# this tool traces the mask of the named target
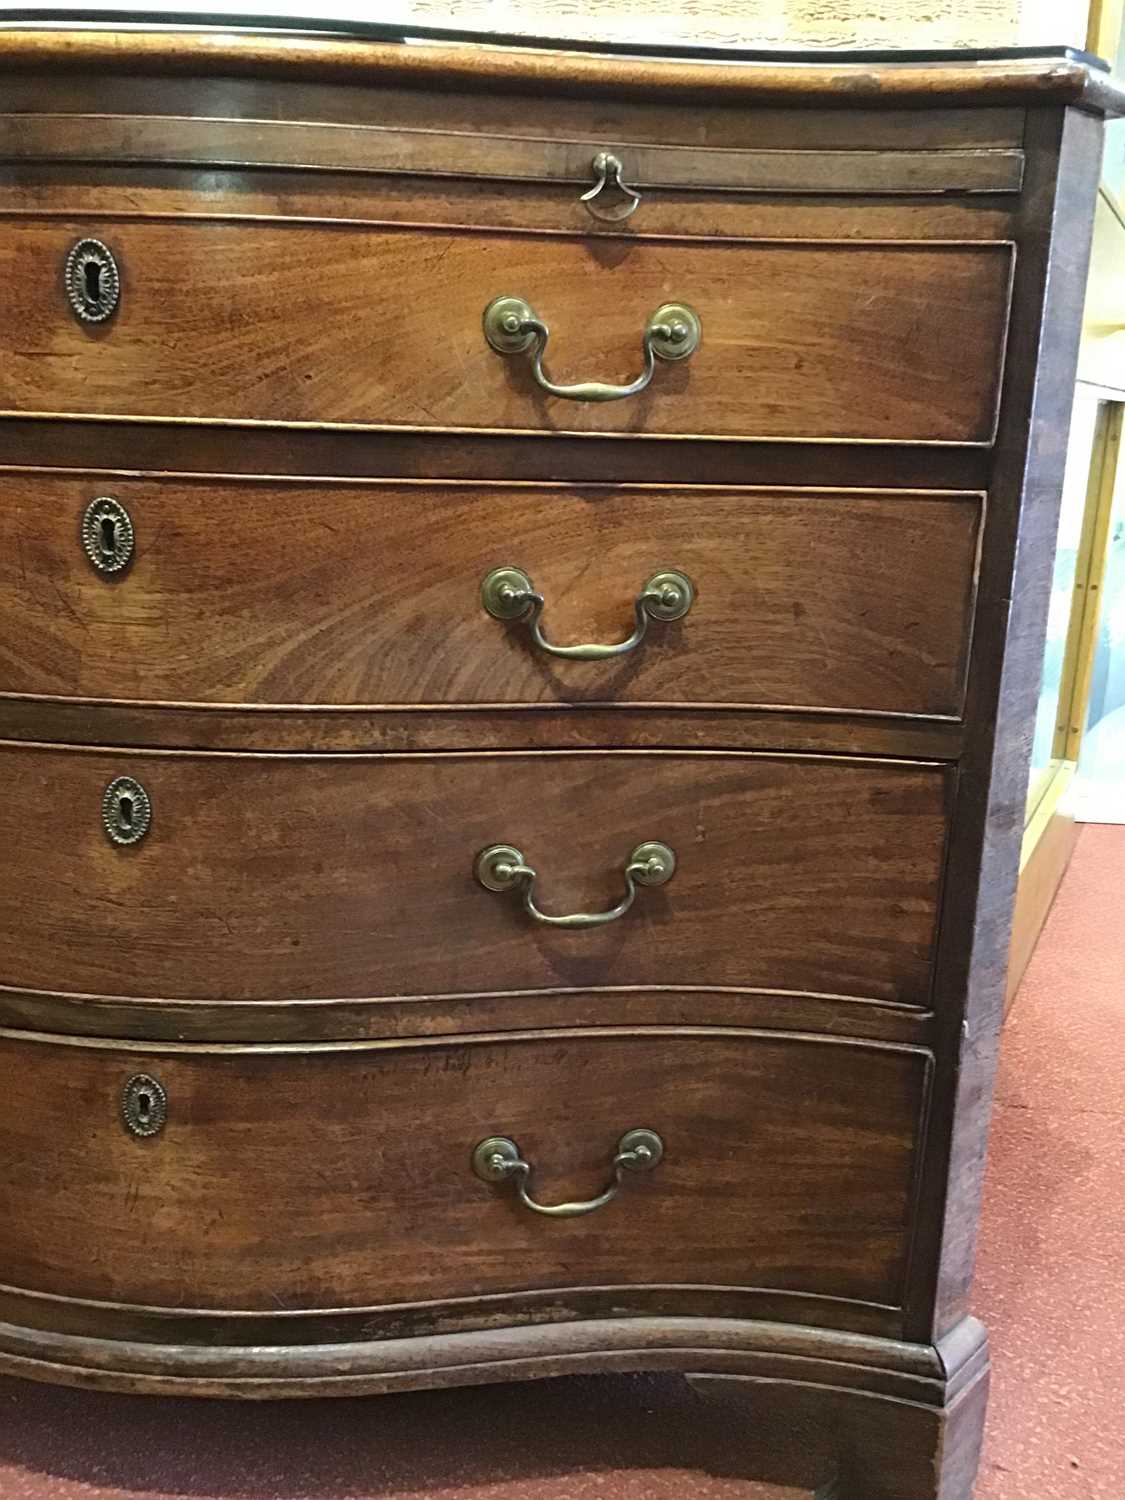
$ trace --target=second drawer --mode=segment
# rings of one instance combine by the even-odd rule
[[[39,990],[221,1001],[489,993],[597,986],[750,987],[928,1004],[952,772],[942,766],[888,761],[708,752],[563,752],[307,757],[92,751],[10,744],[1,748],[0,984]],[[585,914],[615,919],[579,927],[543,922],[527,905],[549,918]]]

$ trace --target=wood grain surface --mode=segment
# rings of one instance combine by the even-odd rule
[[[91,752],[9,745],[0,750],[6,797],[0,800],[0,982],[30,988],[170,998],[267,1000],[500,991],[562,986],[726,984],[839,993],[926,1006],[945,844],[949,775],[942,767],[831,758],[626,752],[368,757],[301,757]],[[655,838],[672,846],[680,865],[668,885],[639,891],[633,910],[609,926],[587,930],[546,929],[528,919],[515,892],[486,892],[472,877],[474,858],[488,844],[511,843],[541,872],[536,898],[549,913],[606,910],[624,896],[623,869],[634,847]],[[123,849],[110,843],[100,822],[103,789],[122,773],[139,779],[152,799],[152,827],[143,842]]]
[[[956,1393],[950,1390],[944,1410],[928,1410],[923,1404],[837,1389],[825,1392],[729,1374],[690,1376],[690,1384],[703,1396],[720,1403],[729,1420],[747,1425],[747,1448],[754,1451],[762,1427],[771,1434],[770,1454],[753,1473],[819,1482],[814,1495],[829,1500],[971,1500],[981,1452],[990,1376],[986,1362],[975,1361],[971,1375]]]
[[[75,1296],[179,1308],[328,1308],[548,1287],[691,1282],[772,1287],[894,1304],[900,1299],[908,1249],[911,1193],[927,1075],[925,1056],[890,1048],[752,1033],[555,1034],[426,1046],[170,1052],[0,1039],[5,1087],[0,1107],[0,1145],[6,1164],[0,1195],[0,1255],[9,1284]],[[629,1177],[616,1201],[584,1219],[546,1220],[518,1204],[511,1186],[484,1184],[470,1170],[470,1153],[483,1136],[510,1135],[535,1166],[534,1189],[546,1202],[593,1197],[605,1187],[618,1137],[642,1124],[661,1133],[667,1154],[657,1169]],[[135,1072],[158,1076],[168,1095],[168,1123],[161,1134],[143,1141],[126,1134],[119,1117],[120,1090]],[[43,1140],[50,1140],[52,1171],[43,1171]]]
[[[526,134],[527,127],[513,120],[509,134],[492,136],[438,128],[418,130],[378,126],[158,117],[144,120],[98,112],[94,115],[0,116],[0,160],[13,161],[218,166],[238,170],[264,167],[371,174],[404,174],[418,178],[413,190],[424,195],[429,177],[569,183],[585,190],[596,180],[590,137],[569,140],[555,132],[543,140]],[[1024,154],[1016,149],[850,150],[835,146],[819,152],[619,144],[612,137],[597,144],[611,146],[621,162],[622,177],[645,196],[652,190],[676,189],[809,194],[923,195],[933,193],[1018,193],[1022,179]]]
[[[762,150],[905,150],[1022,149],[1025,114],[1023,106],[956,107],[930,99],[890,109],[852,99],[843,110],[811,110],[798,102],[757,104],[748,99],[732,102],[713,96],[705,109],[684,109],[677,100],[659,95],[645,100],[610,91],[593,107],[581,93],[570,98],[539,89],[538,81],[517,92],[471,89],[447,77],[439,91],[370,76],[360,84],[291,79],[234,70],[188,75],[158,69],[159,54],[136,59],[139,66],[112,69],[98,53],[96,33],[68,36],[65,51],[79,64],[81,50],[94,50],[94,67],[31,68],[29,58],[13,71],[3,72],[2,111],[16,116],[133,115],[140,121],[166,118],[335,124],[460,131],[469,137],[524,136],[550,139],[560,134],[603,145],[626,141],[659,145]],[[91,159],[105,154],[98,140],[87,145]],[[286,46],[302,50],[304,38],[290,37]],[[116,36],[118,58],[127,39]],[[5,29],[0,46],[12,35]]]
[[[0,307],[4,376],[0,399],[6,412],[448,428],[987,443],[993,435],[1011,269],[1011,247],[1003,244],[657,244],[422,230],[411,233],[273,223],[21,221],[0,237]],[[636,398],[594,406],[545,396],[534,383],[526,356],[500,356],[487,345],[480,322],[486,305],[499,295],[523,296],[551,329],[547,367],[555,381],[631,382],[641,371],[641,336],[650,315],[669,300],[689,303],[702,319],[702,344],[692,359],[659,367],[649,388]],[[82,326],[66,307],[61,268],[73,241],[91,235],[109,244],[123,275],[120,307],[108,323]]]
[[[918,493],[453,483],[376,485],[229,483],[183,478],[154,482],[0,474],[0,501],[14,544],[0,551],[0,693],[191,703],[358,706],[571,703],[742,704],[949,717],[959,713],[967,658],[983,497]],[[654,572],[673,566],[690,578],[697,596],[689,614],[678,624],[651,622],[643,644],[629,655],[603,662],[554,659],[535,647],[524,622],[499,623],[481,607],[478,587],[491,568],[514,563],[546,598],[544,633],[555,643],[623,641],[634,627],[634,601]],[[98,575],[78,542],[85,507],[105,494],[127,508],[135,531],[134,559],[124,575]]]
[[[343,37],[272,35],[228,29],[136,32],[123,41],[120,31],[10,29],[0,39],[0,69],[23,74],[119,76],[261,78],[290,84],[332,82],[399,87],[455,89],[520,97],[565,95],[586,100],[658,99],[670,105],[742,103],[825,106],[832,111],[877,107],[1003,106],[1021,102],[1054,105],[1080,104],[1096,112],[1125,113],[1125,94],[1115,80],[1076,61],[1054,57],[980,60],[967,51],[965,60],[878,64],[849,60],[775,64],[641,58],[451,45],[408,46]]]
[[[932,1267],[933,1228],[941,1222],[934,1303],[921,1302],[918,1323],[941,1334],[969,1311],[995,1070],[998,1052],[1036,703],[1040,687],[1054,555],[1103,137],[1097,118],[1072,111],[1036,118],[1032,143],[1038,160],[1026,207],[1028,219],[1021,269],[1021,315],[1013,327],[1010,387],[996,460],[993,544],[982,572],[981,643],[969,689],[969,712],[977,727],[963,757],[957,813],[959,833],[951,839],[940,990],[964,998],[964,1023],[953,1033],[951,1009],[943,1017],[944,1049],[955,1063],[942,1073],[935,1156],[945,1176],[934,1186],[931,1213],[927,1220],[925,1265]]]
[[[808,240],[996,242],[1011,239],[1019,200],[1016,194],[943,194],[890,196],[703,191],[675,188],[644,194],[644,208],[623,225],[599,222],[580,200],[580,187],[542,182],[433,177],[423,184],[409,176],[370,177],[361,173],[130,165],[21,162],[16,169],[0,172],[0,213],[6,218],[98,219],[116,224],[170,218],[276,219],[351,226],[418,225],[421,211],[426,224],[444,228],[583,237],[600,244],[675,238],[692,242],[794,239]]]
[[[989,1362],[981,1331],[966,1315],[1033,703],[1101,140],[1099,113],[1123,107],[1121,87],[1072,60],[750,65],[225,33],[0,33],[0,507],[8,523],[0,579],[0,1011],[0,1049],[0,1369],[110,1388],[237,1396],[369,1391],[601,1369],[676,1368],[732,1404],[833,1500],[968,1500],[978,1453]],[[701,348],[637,399],[593,409],[540,396],[527,364],[486,347],[480,313],[498,293],[525,296],[552,330],[545,365],[558,382],[636,376],[644,321],[664,301],[688,301],[703,319]],[[523,566],[544,593],[551,640],[618,639],[647,572],[681,566],[699,590],[693,612],[619,667],[547,663],[478,606],[479,576],[499,562]],[[589,1219],[543,1220],[470,1173],[471,1148],[492,1132],[517,1140],[547,1203],[599,1192],[621,1132],[643,1124],[665,1136],[667,1159]],[[536,869],[546,912],[603,911],[621,899],[630,850],[652,838],[677,851],[676,876],[609,926],[577,932],[536,926],[515,894],[483,891],[471,872],[483,845],[513,843]],[[84,235],[109,243],[122,268],[122,304],[105,326],[79,326],[64,299],[63,258]],[[96,493],[118,494],[138,527],[132,571],[109,584],[81,556],[78,517]],[[629,226],[597,225],[576,197],[594,148],[622,150],[645,198]],[[137,776],[153,799],[148,838],[116,848],[102,829],[102,791],[116,775]],[[144,1070],[168,1088],[168,1126],[149,1141],[128,1136],[118,1113],[125,1079]]]

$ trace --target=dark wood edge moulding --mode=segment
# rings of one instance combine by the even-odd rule
[[[233,1348],[270,1344],[290,1347],[424,1337],[518,1326],[528,1328],[555,1321],[574,1322],[598,1316],[641,1318],[662,1314],[686,1318],[734,1317],[778,1325],[795,1353],[807,1347],[804,1328],[864,1341],[853,1348],[853,1362],[860,1367],[877,1362],[877,1352],[866,1341],[901,1340],[902,1308],[878,1303],[760,1286],[672,1283],[582,1285],[570,1283],[529,1292],[517,1291],[434,1300],[311,1308],[224,1309],[136,1304],[60,1295],[0,1284],[0,1324],[77,1336],[105,1336],[148,1344],[182,1343]],[[924,1346],[909,1346],[917,1373],[931,1361]]]
[[[806,445],[798,440],[671,439],[656,443],[627,435],[454,433],[403,429],[239,427],[233,451],[226,427],[173,423],[166,419],[74,418],[52,421],[26,416],[6,418],[0,427],[0,467],[4,472],[99,475],[103,478],[188,477],[276,482],[292,479],[328,484],[377,479],[456,480],[471,472],[475,481],[579,483],[607,485],[674,483],[682,465],[682,482],[722,488],[772,485],[986,491],[991,470],[987,447],[828,441]]]
[[[0,30],[0,71],[103,71],[110,74],[205,75],[432,87],[447,86],[491,92],[525,92],[686,102],[800,103],[845,108],[858,106],[929,107],[945,104],[1071,104],[1103,114],[1125,113],[1125,89],[1110,76],[1075,59],[1052,57],[1010,60],[996,59],[946,63],[735,63],[664,61],[511,48],[416,46],[246,30],[58,30],[30,28]]]
[[[755,751],[785,755],[818,753],[940,762],[958,759],[965,735],[959,724],[936,721],[899,721],[825,714],[662,708],[581,708],[564,706],[495,712],[445,710],[321,711],[311,714],[295,711],[95,705],[69,700],[0,697],[0,740],[108,749],[167,751],[193,749],[231,753],[310,754],[460,753],[473,751],[599,749],[676,750]]]
[[[419,1389],[598,1371],[663,1370],[733,1374],[841,1388],[941,1408],[979,1377],[987,1366],[987,1340],[982,1326],[971,1318],[938,1345],[910,1345],[891,1339],[733,1318],[615,1317],[330,1345],[224,1346],[210,1348],[28,1330],[0,1323],[0,1372],[139,1394],[228,1395],[266,1399],[294,1395],[358,1395],[396,1389]]]
[[[326,1034],[339,1041],[439,1037],[457,1038],[468,1031],[493,1033],[562,1027],[698,1025],[703,1011],[709,1026],[758,1028],[777,1032],[814,1032],[862,1041],[884,1041],[931,1049],[934,1042],[934,1013],[918,1005],[859,996],[712,986],[602,986],[341,999],[324,998],[265,1001],[208,1001],[35,990],[0,984],[0,1029],[141,1042],[318,1043]]]

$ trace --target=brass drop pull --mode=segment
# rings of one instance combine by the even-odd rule
[[[592,168],[595,178],[594,186],[581,195],[579,201],[584,203],[592,216],[606,222],[624,222],[635,212],[641,200],[641,195],[623,181],[623,165],[618,157],[609,152],[598,152],[593,159]],[[618,195],[615,203],[614,194]]]
[[[495,618],[507,622],[526,619],[534,644],[544,652],[557,657],[585,660],[601,660],[630,653],[644,640],[650,620],[673,622],[685,617],[694,602],[694,588],[686,575],[673,569],[653,574],[644,584],[634,603],[635,628],[625,640],[614,644],[580,644],[569,646],[554,645],[544,637],[541,626],[545,600],[535,589],[529,576],[519,568],[507,566],[493,569],[482,582],[480,591],[483,608]]]
[[[644,391],[653,378],[657,359],[671,363],[690,357],[698,347],[701,336],[701,323],[697,314],[685,304],[670,303],[662,305],[649,318],[642,337],[644,368],[635,380],[625,385],[614,385],[595,381],[564,385],[555,384],[544,370],[543,361],[549,337],[549,327],[540,320],[527,301],[518,297],[507,295],[495,298],[485,309],[483,319],[485,336],[491,347],[502,355],[531,353],[532,373],[538,385],[549,394],[558,398],[582,402],[607,402],[632,396]]]
[[[541,1204],[530,1196],[529,1185],[533,1169],[531,1164],[523,1159],[516,1142],[504,1137],[491,1137],[479,1142],[472,1154],[472,1169],[481,1180],[491,1183],[514,1181],[520,1201],[526,1207],[537,1214],[558,1218],[582,1216],[603,1207],[616,1197],[626,1174],[650,1171],[660,1164],[664,1153],[663,1141],[656,1132],[641,1127],[626,1132],[619,1141],[612,1162],[613,1180],[600,1195],[590,1200],[552,1205]]]
[[[622,917],[632,907],[639,886],[658,887],[670,881],[676,870],[676,856],[670,847],[656,840],[639,844],[632,852],[624,870],[626,894],[616,906],[604,912],[549,915],[536,906],[534,896],[538,872],[527,864],[522,853],[516,847],[499,844],[484,849],[477,857],[474,868],[475,879],[487,890],[502,893],[516,888],[521,892],[524,909],[534,920],[545,925],[568,928],[587,928],[605,925]]]

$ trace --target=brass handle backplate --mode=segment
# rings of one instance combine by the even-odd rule
[[[650,620],[673,622],[685,617],[694,602],[694,587],[685,574],[675,570],[660,571],[649,577],[634,601],[635,627],[624,641],[607,645],[599,644],[555,645],[544,637],[541,624],[546,599],[536,591],[529,575],[517,567],[504,566],[492,569],[482,582],[480,591],[482,606],[492,617],[507,622],[526,619],[534,644],[544,652],[557,657],[585,660],[600,660],[623,655],[635,649],[645,637]]]
[[[539,1203],[530,1196],[529,1186],[533,1168],[522,1156],[515,1142],[507,1137],[489,1137],[478,1143],[471,1156],[472,1169],[481,1180],[491,1183],[515,1182],[519,1198],[525,1207],[540,1215],[561,1218],[588,1214],[604,1206],[616,1197],[626,1174],[650,1171],[660,1164],[664,1153],[664,1142],[656,1132],[643,1128],[633,1128],[620,1137],[612,1162],[613,1180],[598,1196],[590,1200],[550,1205]]]
[[[663,886],[673,877],[676,867],[676,856],[670,847],[656,840],[639,844],[632,852],[624,870],[626,894],[616,906],[604,912],[551,915],[540,910],[534,899],[537,871],[527,864],[521,851],[512,846],[500,844],[487,847],[477,857],[474,867],[475,878],[486,889],[497,893],[515,889],[521,891],[524,910],[536,921],[545,925],[575,929],[601,926],[620,919],[632,906],[639,886]]]
[[[697,314],[684,303],[663,304],[649,318],[642,337],[644,364],[641,375],[626,385],[615,385],[595,381],[564,385],[554,383],[544,369],[543,362],[549,337],[549,329],[525,299],[505,294],[490,302],[483,314],[484,333],[489,345],[501,355],[531,354],[532,373],[538,385],[547,393],[558,398],[582,402],[605,402],[621,399],[641,393],[652,380],[657,360],[676,362],[690,357],[700,345],[701,323]]]

